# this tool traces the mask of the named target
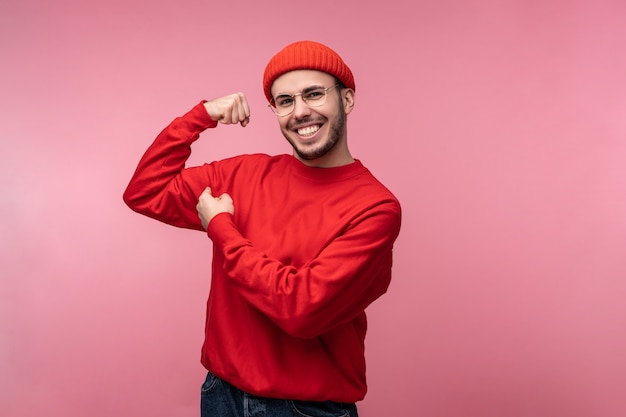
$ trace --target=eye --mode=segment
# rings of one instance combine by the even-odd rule
[[[286,107],[290,106],[293,102],[293,96],[283,95],[279,96],[275,99],[275,103],[277,107]]]
[[[319,99],[325,95],[325,91],[323,88],[319,88],[307,92],[303,95],[306,101],[307,100],[312,100],[314,101]]]

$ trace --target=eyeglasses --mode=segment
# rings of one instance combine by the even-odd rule
[[[271,104],[268,106],[277,116],[282,117],[291,114],[295,108],[295,100],[296,96],[300,96],[305,104],[306,103],[309,107],[321,107],[325,102],[328,91],[338,86],[339,85],[333,85],[333,86],[326,88],[319,86],[313,86],[306,88],[299,93],[293,95],[285,93],[280,94],[271,100]]]

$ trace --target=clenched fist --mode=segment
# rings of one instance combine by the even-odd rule
[[[227,213],[234,214],[234,206],[232,198],[226,192],[218,197],[213,197],[210,187],[207,187],[200,196],[196,208],[203,227],[206,230],[211,220],[217,215],[221,213]]]
[[[249,123],[250,115],[250,111],[246,96],[243,93],[239,92],[205,102],[204,106],[212,120],[225,124],[233,124],[240,123],[243,128]]]

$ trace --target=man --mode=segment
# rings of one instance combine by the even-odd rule
[[[268,61],[262,86],[284,136],[293,148],[293,155],[244,155],[185,169],[192,143],[207,129],[220,124],[249,124],[250,108],[243,92],[200,103],[161,132],[143,156],[123,198],[131,209],[175,226],[205,231],[213,243],[212,275],[201,360],[209,373],[202,388],[201,410],[203,416],[357,416],[355,402],[362,400],[366,392],[364,341],[366,330],[365,308],[387,291],[391,276],[392,248],[400,229],[401,213],[397,199],[350,153],[347,141],[347,117],[355,105],[355,83],[351,70],[332,48],[308,40],[288,45]]]

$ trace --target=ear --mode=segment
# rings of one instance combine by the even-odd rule
[[[350,88],[346,88],[341,92],[342,94],[342,100],[344,108],[346,115],[349,114],[353,110],[355,102],[355,92],[354,90]]]

